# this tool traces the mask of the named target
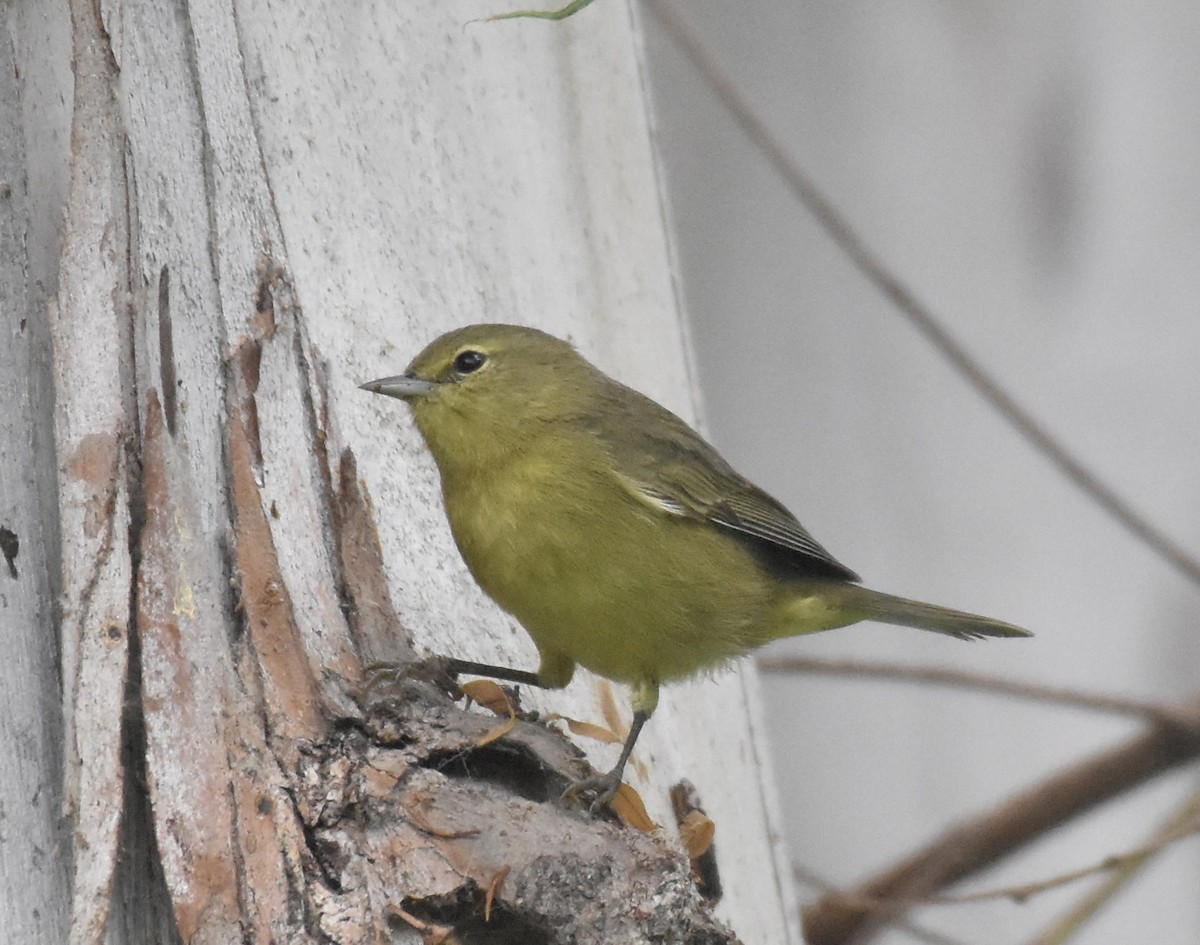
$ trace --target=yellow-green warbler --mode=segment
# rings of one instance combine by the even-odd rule
[[[639,732],[657,705],[659,684],[703,671],[780,638],[871,620],[930,630],[962,638],[1029,636],[1026,630],[1000,621],[865,589],[856,575],[817,543],[786,508],[736,472],[706,441],[668,409],[600,372],[566,343],[536,329],[481,323],[444,334],[421,352],[402,375],[371,381],[363,389],[405,400],[439,469],[446,512],[460,552],[481,587],[525,627],[541,655],[536,673],[455,661],[456,669],[551,688],[567,686],[576,665],[633,687],[634,721],[616,766],[605,776],[582,785],[602,804],[612,798]]]

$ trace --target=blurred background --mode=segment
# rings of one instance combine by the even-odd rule
[[[1096,3],[1011,0],[868,2],[675,0],[685,25],[869,247],[1021,405],[1143,515],[1186,548],[1200,555],[1200,8],[1195,2]],[[930,634],[868,625],[786,642],[770,652],[956,668],[1116,695],[1169,700],[1200,690],[1200,588],[1135,538],[1029,445],[853,266],[734,120],[646,0],[640,6],[665,184],[709,432],[733,464],[787,504],[825,546],[875,588],[1000,617],[1035,630],[1036,640],[964,644]],[[881,870],[953,823],[1143,729],[1135,720],[1003,697],[876,680],[775,676],[764,678],[778,786],[794,861],[840,885]],[[1193,765],[1080,819],[971,885],[979,889],[1046,878],[1139,846],[1198,787]],[[1200,937],[1200,845],[1193,838],[1165,851],[1076,939],[1087,943],[1190,945]],[[1084,895],[1086,882],[1029,901],[924,908],[913,919],[951,942],[1001,943],[1026,940]],[[883,941],[913,941],[909,932],[893,931]]]

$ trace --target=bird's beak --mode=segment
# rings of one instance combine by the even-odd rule
[[[429,393],[437,386],[432,382],[407,375],[398,375],[374,380],[360,385],[360,389],[404,400],[408,400],[420,397]]]

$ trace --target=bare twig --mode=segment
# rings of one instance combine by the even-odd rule
[[[964,945],[960,940],[950,938],[936,931],[907,920],[899,920],[892,924],[894,928],[902,930],[914,938],[929,945]],[[823,893],[834,893],[837,889],[836,885],[809,868],[794,863],[792,868],[794,877],[799,883]],[[879,903],[867,903],[873,907]]]
[[[962,905],[1002,899],[1022,903],[1037,895],[1101,874],[1124,874],[1143,865],[1152,857],[1178,841],[1189,838],[1200,832],[1200,824],[1196,820],[1197,801],[1195,796],[1188,801],[1186,818],[1181,820],[1181,814],[1172,817],[1170,829],[1161,830],[1147,843],[1132,850],[1107,856],[1097,863],[1038,881],[960,895],[944,895],[925,897],[918,904],[947,905]]]
[[[1093,891],[1048,931],[1037,938],[1029,945],[1059,945],[1066,940],[1065,935],[1073,932],[1152,858],[1174,843],[1195,836],[1200,830],[1200,790],[1190,797],[1182,809],[1144,845],[1132,850],[1108,856],[1096,863],[1039,881],[959,895],[935,895],[903,900],[884,900],[862,897],[855,904],[867,909],[944,905],[967,905],[996,900],[1008,900],[1021,904],[1040,893],[1051,891],[1102,874],[1110,874],[1110,880]],[[793,875],[801,883],[822,892],[836,894],[844,904],[850,902],[852,893],[837,893],[835,886],[814,872],[798,864],[793,864]],[[893,922],[894,927],[904,929],[919,940],[941,944],[950,941],[940,934],[908,922]]]
[[[1190,701],[1179,711],[1193,720],[1185,729],[1175,725],[1155,725],[1142,735],[1062,771],[977,818],[951,829],[925,848],[846,893],[830,894],[804,912],[806,939],[812,945],[842,945],[896,917],[910,900],[921,899],[994,863],[1047,832],[1114,797],[1200,755],[1200,740],[1193,733],[1200,728],[1200,698]],[[872,908],[864,900],[883,900],[891,904]]]
[[[1196,584],[1200,584],[1200,561],[1156,527],[1062,444],[1009,394],[955,338],[901,280],[882,263],[782,145],[728,75],[716,64],[677,9],[666,0],[645,0],[650,9],[730,113],[737,124],[783,178],[789,188],[860,271],[907,318],[977,392],[1065,476],[1138,539]]]
[[[851,676],[909,682],[929,683],[1013,696],[1018,698],[1139,717],[1151,722],[1185,727],[1195,722],[1187,711],[1168,703],[1109,696],[1102,694],[1004,679],[986,674],[932,667],[904,666],[879,662],[775,656],[758,658],[756,665],[761,672],[770,674],[805,673]]]
[[[1196,833],[1200,826],[1196,820],[1200,815],[1200,791],[1195,791],[1185,803],[1155,834],[1145,846],[1122,857],[1107,880],[1094,889],[1051,927],[1031,941],[1029,945],[1061,945],[1134,878],[1151,859],[1169,845],[1179,839]]]

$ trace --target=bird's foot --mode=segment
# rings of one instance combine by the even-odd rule
[[[595,816],[610,805],[622,785],[622,769],[618,766],[603,775],[586,778],[572,783],[562,794],[563,801],[573,806],[586,806],[589,813]]]
[[[359,687],[358,695],[361,700],[367,699],[373,691],[382,686],[393,687],[406,680],[420,680],[431,682],[450,695],[458,694],[458,690],[452,658],[441,656],[431,656],[423,659],[403,662],[382,661],[370,664],[364,668],[363,680]]]

